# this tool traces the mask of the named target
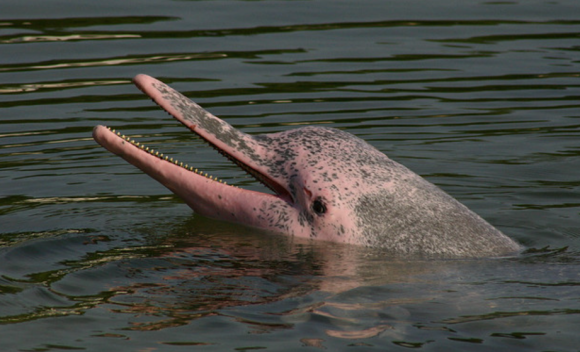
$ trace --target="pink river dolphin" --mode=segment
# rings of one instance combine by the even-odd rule
[[[211,218],[229,221],[293,236],[380,248],[395,255],[410,255],[448,257],[496,257],[516,254],[522,247],[440,189],[352,134],[333,128],[309,126],[272,134],[250,135],[238,130],[207,111],[167,85],[142,73],[134,78],[134,83],[156,103],[227,158],[272,190],[273,194],[243,189],[222,182],[140,144],[105,126],[95,126],[92,136],[100,145],[129,162],[162,184],[185,201],[195,212]]]

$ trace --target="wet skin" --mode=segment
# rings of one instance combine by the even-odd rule
[[[463,205],[437,187],[385,155],[360,138],[338,129],[323,127],[304,127],[273,134],[251,135],[241,132],[158,80],[145,75],[137,75],[133,82],[157,104],[220,152],[272,190],[273,194],[251,191],[224,184],[212,178],[196,173],[174,161],[165,159],[102,126],[95,126],[93,138],[104,147],[140,169],[178,195],[196,212],[209,217],[243,224],[294,236],[380,248],[392,254],[446,257],[483,257],[512,255],[520,251],[520,246]]]

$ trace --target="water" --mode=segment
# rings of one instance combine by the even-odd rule
[[[113,350],[226,350],[442,350],[577,351],[580,304],[579,207],[580,127],[580,5],[575,1],[407,1],[403,2],[353,1],[100,1],[32,1],[7,1],[0,6],[0,345],[4,351]],[[129,82],[136,73],[145,73],[167,82],[239,129],[252,133],[277,132],[305,124],[324,124],[352,132],[447,191],[528,249],[518,258],[469,261],[408,261],[386,258],[352,247],[300,241],[214,221],[194,214],[175,196],[131,166],[97,146],[90,137],[93,125],[106,124],[229,182],[260,191],[262,187],[201,142],[155,106]]]

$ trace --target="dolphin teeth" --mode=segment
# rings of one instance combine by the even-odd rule
[[[107,126],[109,130],[124,140],[141,149],[156,157],[174,164],[183,168],[189,171],[194,172],[199,175],[205,177],[209,179],[223,184],[228,186],[227,182],[220,179],[191,166],[165,155],[157,151],[152,148],[147,147],[143,144],[134,140],[118,131]],[[231,187],[237,187],[232,185],[228,185]]]

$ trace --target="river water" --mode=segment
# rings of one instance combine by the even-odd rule
[[[578,351],[580,315],[580,7],[578,0],[528,1],[166,1],[3,1],[0,7],[0,346],[3,351],[117,350],[130,351],[364,350],[509,351]],[[332,126],[353,133],[448,192],[526,248],[519,257],[488,260],[404,260],[379,256],[357,247],[302,241],[212,220],[196,215],[174,195],[138,170],[98,146],[90,137],[93,125],[110,125],[169,155],[244,188],[263,190],[262,186],[217,154],[148,100],[130,81],[139,72],[164,80],[218,116],[249,133],[277,132],[308,124]]]

